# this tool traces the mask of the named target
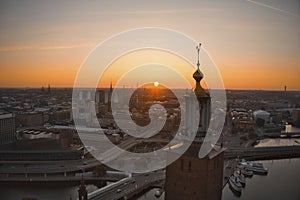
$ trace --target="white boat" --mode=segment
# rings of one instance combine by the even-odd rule
[[[230,189],[234,192],[239,193],[237,194],[241,194],[242,190],[242,186],[240,182],[239,182],[235,176],[231,175],[229,178],[229,183]]]
[[[263,164],[261,163],[256,162],[252,161],[247,161],[244,159],[242,159],[239,163],[239,164],[244,165],[250,165],[256,167],[263,167]]]
[[[255,162],[251,162],[245,161],[244,159],[239,163],[238,168],[242,169],[246,169],[252,171],[257,174],[262,174],[264,175],[268,173],[268,169],[263,167],[263,165],[264,164]]]
[[[245,188],[246,182],[245,177],[242,175],[240,171],[235,171],[233,175],[235,176],[233,177],[236,177],[239,183],[240,182],[243,188],[244,186]]]
[[[246,169],[250,170],[257,174],[266,175],[268,173],[268,169],[266,168],[261,167],[247,166]]]
[[[249,162],[251,166],[252,165],[254,167],[262,167],[263,169],[263,164],[262,163],[254,162]]]
[[[253,175],[253,171],[246,169],[240,169],[241,173],[246,177],[252,177]]]

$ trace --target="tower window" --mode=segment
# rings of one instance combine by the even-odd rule
[[[188,170],[190,173],[191,171],[191,161],[189,161]]]

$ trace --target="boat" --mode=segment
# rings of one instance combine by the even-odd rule
[[[240,182],[243,188],[244,186],[245,188],[246,182],[245,177],[242,175],[240,171],[235,171],[233,175],[235,176],[233,177],[236,177],[239,183]]]
[[[246,165],[238,164],[237,167],[238,169],[243,170],[244,170]]]
[[[244,159],[243,159],[238,163],[241,165],[250,165],[256,167],[263,167],[263,164],[261,163],[256,162],[252,161],[247,161]]]
[[[246,177],[252,177],[253,175],[253,171],[246,169],[240,169],[241,173]]]
[[[253,173],[261,175],[267,175],[268,171],[268,169],[263,167],[256,167],[252,166],[248,166],[244,169],[247,169],[253,171]]]
[[[252,162],[245,161],[244,159],[238,164],[238,168],[247,170],[252,171],[256,174],[265,175],[268,173],[268,169],[264,167],[262,163]]]
[[[240,196],[242,191],[242,187],[241,183],[237,180],[237,178],[232,175],[229,177],[229,186],[232,191],[239,196]]]
[[[262,163],[254,162],[249,162],[251,166],[252,165],[254,167],[262,167],[263,169],[263,164]]]

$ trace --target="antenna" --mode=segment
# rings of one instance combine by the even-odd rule
[[[197,65],[199,71],[200,62],[199,61],[199,56],[201,45],[201,43],[199,43],[197,47],[196,45],[197,55],[198,53],[198,58]]]

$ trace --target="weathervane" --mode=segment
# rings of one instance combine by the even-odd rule
[[[200,64],[199,60],[199,56],[201,45],[201,43],[198,43],[200,44],[196,46],[196,48],[198,55],[198,63],[197,61],[198,71],[199,69]]]

